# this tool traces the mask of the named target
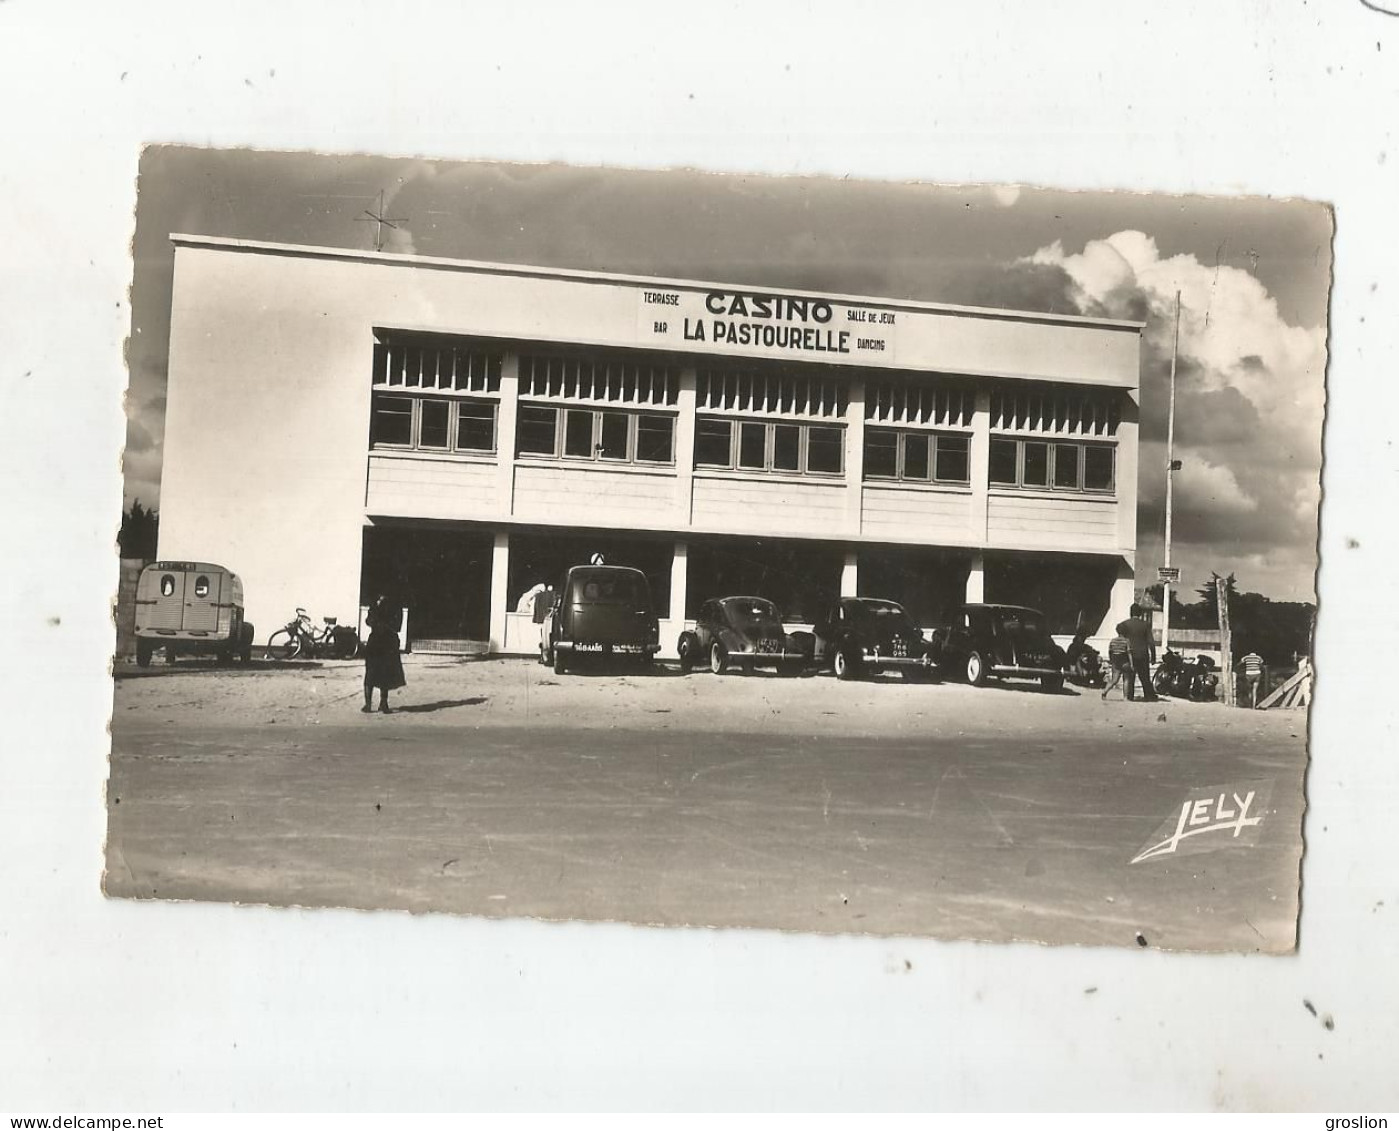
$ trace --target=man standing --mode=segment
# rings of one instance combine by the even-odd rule
[[[1149,624],[1142,616],[1143,610],[1139,604],[1132,604],[1129,618],[1116,625],[1116,632],[1128,642],[1132,667],[1127,671],[1125,695],[1128,700],[1133,700],[1136,678],[1141,680],[1143,699],[1148,702],[1160,701],[1151,683],[1150,664],[1155,658],[1155,644]]]
[[[1247,682],[1249,690],[1250,706],[1256,708],[1258,704],[1258,694],[1264,670],[1263,657],[1252,651],[1241,659],[1239,664]]]

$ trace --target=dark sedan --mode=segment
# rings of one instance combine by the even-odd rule
[[[870,598],[842,598],[819,617],[814,625],[815,657],[818,666],[830,668],[839,679],[855,679],[867,672],[899,670],[911,675],[926,674],[934,671],[922,632],[902,606],[893,601]]]
[[[956,608],[948,623],[933,632],[931,642],[932,657],[941,669],[962,673],[970,685],[981,686],[991,677],[1038,679],[1045,690],[1057,691],[1063,688],[1064,651],[1052,640],[1040,611],[1020,606],[991,604],[967,604]]]
[[[695,626],[681,634],[677,647],[682,670],[706,664],[716,674],[721,674],[732,664],[747,672],[758,666],[771,666],[786,674],[798,673],[809,660],[809,651],[803,649],[800,638],[786,632],[777,608],[770,600],[753,597],[726,597],[705,602],[699,611]]]

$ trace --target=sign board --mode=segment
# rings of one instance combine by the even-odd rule
[[[671,289],[640,290],[638,326],[640,342],[645,345],[677,344],[712,352],[797,358],[807,361],[850,361],[862,359],[889,364],[895,352],[895,327],[904,314],[886,309],[845,304],[814,297],[734,291],[701,292]]]
[[[1180,571],[1179,567],[1158,567],[1158,580],[1163,583],[1178,583],[1180,579]]]

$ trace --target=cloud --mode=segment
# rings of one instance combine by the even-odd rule
[[[1176,293],[1180,295],[1175,456],[1183,465],[1175,480],[1173,543],[1189,548],[1190,563],[1198,573],[1238,571],[1247,588],[1247,567],[1266,560],[1273,583],[1287,590],[1270,596],[1311,597],[1320,491],[1321,429],[1324,410],[1325,330],[1292,326],[1281,317],[1277,303],[1253,273],[1238,267],[1207,264],[1191,253],[1163,257],[1154,239],[1141,231],[1122,231],[1070,252],[1057,240],[1015,264],[1029,275],[1057,269],[1066,278],[1071,299],[1082,314],[1143,321],[1141,530],[1150,532],[1160,525],[1164,494],[1166,429]]]

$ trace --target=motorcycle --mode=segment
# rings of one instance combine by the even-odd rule
[[[1169,650],[1163,654],[1153,678],[1153,686],[1158,693],[1196,701],[1207,701],[1215,699],[1219,678],[1215,673],[1216,665],[1209,657],[1201,655],[1192,660],[1187,660],[1177,652]]]
[[[1067,681],[1075,685],[1090,688],[1102,688],[1106,682],[1106,674],[1100,653],[1086,642],[1087,631],[1081,628],[1064,652],[1064,675]]]

